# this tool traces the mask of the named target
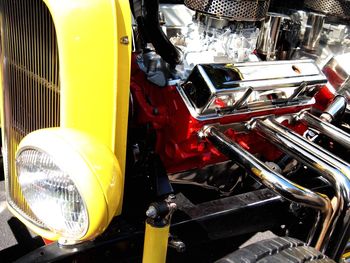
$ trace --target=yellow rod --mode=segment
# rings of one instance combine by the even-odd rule
[[[153,226],[146,221],[146,227],[144,243],[143,258],[143,263],[165,263],[166,261],[167,248],[168,244],[169,230],[169,224],[164,226],[160,227]]]

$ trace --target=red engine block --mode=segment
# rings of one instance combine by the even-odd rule
[[[136,120],[137,124],[151,124],[155,131],[157,136],[156,147],[156,152],[161,156],[168,173],[175,173],[183,171],[203,167],[215,163],[227,160],[227,158],[217,151],[211,144],[201,140],[198,137],[198,133],[204,125],[211,124],[227,124],[247,121],[254,117],[270,115],[276,115],[276,116],[295,113],[309,106],[299,106],[269,110],[263,112],[253,113],[249,113],[242,115],[233,115],[225,116],[219,119],[204,121],[200,121],[191,116],[191,115],[175,86],[158,87],[147,80],[145,74],[138,67],[134,60],[132,68],[131,85],[131,90],[137,115]],[[255,134],[251,133],[237,133],[231,129],[227,129],[226,134],[252,153],[260,153],[267,160],[272,161],[279,157],[282,153],[278,150],[274,146]],[[320,105],[326,105],[333,96],[325,86],[317,96],[317,100],[321,102]],[[301,124],[296,124],[291,128],[300,134],[304,133],[307,128]]]

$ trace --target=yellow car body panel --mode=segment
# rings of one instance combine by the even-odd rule
[[[122,176],[121,185],[117,188],[121,193],[121,199],[118,203],[115,215],[119,215],[122,210],[122,198],[124,185],[126,150],[126,144],[128,117],[131,57],[131,14],[128,0],[43,0],[50,12],[55,27],[59,53],[59,60],[61,95],[60,106],[61,112],[60,127],[73,129],[89,135],[110,149],[115,155],[119,164]],[[57,240],[59,235],[40,228],[28,220],[9,205],[10,211],[35,232],[42,236],[52,240]],[[87,233],[87,236],[97,236],[93,233]],[[3,103],[2,92],[0,102]],[[4,114],[2,109],[1,120]],[[89,203],[95,203],[90,199]],[[92,199],[94,195],[89,195]]]
[[[129,5],[129,1],[125,0],[65,0],[61,1],[49,0],[44,0],[51,12],[56,29],[60,60],[61,108],[61,127],[79,130],[93,136],[108,147],[115,153],[120,165],[123,177],[125,173],[126,141],[128,117],[130,73],[131,39],[131,15]],[[129,44],[122,43],[121,39],[129,39]],[[117,214],[121,214],[122,206],[117,208]]]

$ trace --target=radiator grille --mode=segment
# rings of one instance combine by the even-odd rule
[[[59,72],[59,61],[56,34],[53,21],[47,6],[40,0],[0,0],[1,25],[2,29],[1,42],[1,52],[3,79],[4,113],[3,127],[5,134],[3,149],[5,173],[8,185],[8,200],[11,206],[34,223],[43,227],[43,225],[34,215],[26,203],[22,195],[15,172],[15,154],[19,143],[26,134],[38,129],[52,127],[58,127],[60,122],[60,95]]]

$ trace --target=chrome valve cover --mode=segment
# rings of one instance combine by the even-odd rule
[[[295,60],[293,61],[257,62],[230,64],[200,64],[195,67],[189,77],[179,89],[179,90],[193,115],[200,117],[214,118],[227,114],[239,113],[300,105],[314,104],[314,96],[321,86],[327,83],[327,79],[312,60]]]

